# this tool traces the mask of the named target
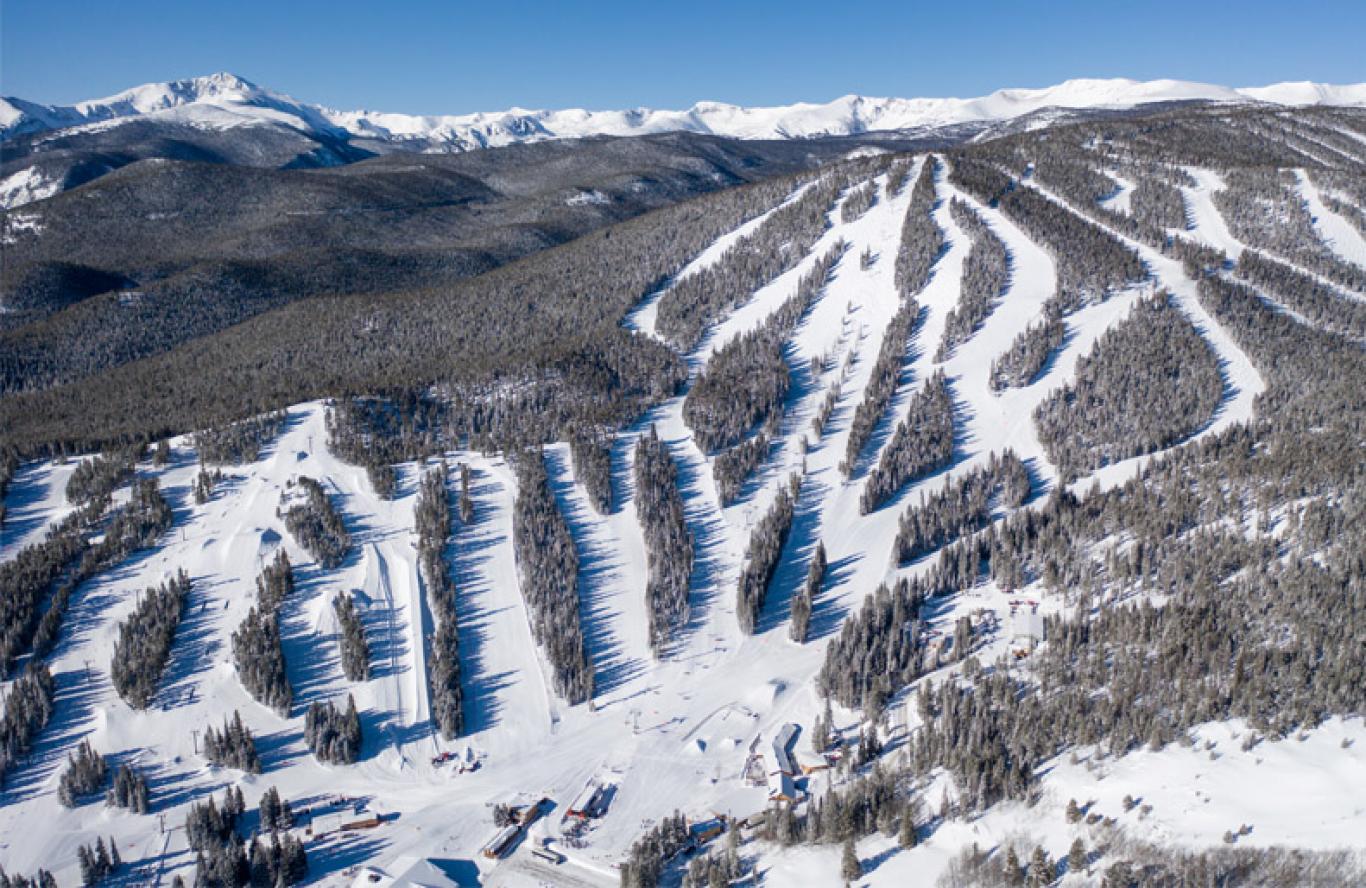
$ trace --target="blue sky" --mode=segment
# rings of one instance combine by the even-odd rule
[[[1366,2],[1108,2],[862,2],[663,2],[531,3],[502,0],[487,2],[300,0],[212,2],[4,0],[0,8],[0,93],[55,104],[102,96],[133,85],[228,70],[303,100],[339,107],[452,114],[509,107],[683,107],[704,99],[756,105],[826,100],[848,93],[908,96],[976,96],[1004,86],[1043,86],[1073,77],[1179,78],[1243,86],[1290,80],[1366,82]]]

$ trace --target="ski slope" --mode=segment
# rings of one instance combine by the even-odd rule
[[[549,667],[532,637],[512,547],[515,474],[502,456],[452,450],[445,459],[472,467],[473,521],[456,524],[448,554],[457,591],[467,735],[446,743],[431,729],[424,652],[432,625],[417,564],[414,512],[417,480],[430,464],[400,464],[398,496],[378,499],[361,469],[338,460],[326,448],[325,404],[295,405],[286,429],[256,463],[230,469],[212,500],[197,506],[190,491],[198,466],[190,439],[176,438],[168,466],[138,465],[139,475],[157,477],[175,512],[174,525],[154,551],[134,557],[79,589],[51,665],[59,687],[56,718],[0,799],[0,862],[11,873],[50,867],[63,885],[77,881],[76,846],[112,835],[142,884],[167,885],[176,874],[189,880],[194,859],[179,828],[187,805],[229,785],[241,785],[249,808],[273,785],[300,810],[343,793],[389,819],[376,830],[339,834],[343,812],[319,813],[308,847],[314,882],[347,885],[362,864],[399,872],[403,861],[437,860],[483,885],[614,885],[617,864],[642,830],[666,814],[747,816],[766,807],[767,791],[741,781],[746,757],[790,721],[808,730],[823,704],[814,684],[828,639],[876,586],[930,565],[895,566],[890,557],[904,507],[1009,447],[1028,464],[1038,500],[1059,482],[1031,419],[1038,402],[1074,378],[1077,362],[1143,295],[1166,289],[1222,360],[1227,388],[1218,412],[1197,438],[1249,419],[1264,382],[1245,354],[1199,303],[1181,265],[1135,242],[1151,280],[1066,317],[1067,340],[1033,385],[998,393],[989,389],[989,362],[1041,314],[1056,285],[1055,259],[1001,213],[952,187],[941,162],[934,218],[947,242],[922,293],[923,321],[905,356],[900,386],[859,466],[847,480],[838,468],[886,328],[901,303],[894,284],[895,259],[911,189],[889,198],[878,175],[879,201],[860,218],[831,225],[801,263],[753,293],[685,356],[693,380],[716,348],[762,323],[790,296],[817,259],[842,239],[849,249],[786,344],[793,380],[778,436],[738,502],[722,507],[708,457],[682,419],[686,388],[620,433],[612,448],[613,509],[595,512],[562,442],[545,450],[551,488],[572,532],[580,564],[580,615],[597,685],[592,705],[569,706],[551,690]],[[1089,799],[1110,816],[1126,793],[1145,799],[1153,813],[1125,824],[1134,837],[1198,846],[1216,844],[1235,816],[1255,816],[1254,844],[1360,845],[1361,800],[1366,794],[1366,727],[1356,719],[1331,722],[1299,742],[1265,743],[1246,754],[1236,748],[1237,724],[1201,728],[1227,754],[1215,760],[1177,747],[1118,759],[1056,763],[1043,779],[1040,806],[1001,805],[976,821],[947,823],[926,845],[905,852],[879,836],[860,843],[872,886],[930,882],[963,846],[1030,834],[1061,856],[1076,833],[1060,816],[1068,798]],[[653,425],[678,465],[685,517],[695,542],[690,624],[661,659],[646,645],[646,550],[634,500],[634,443]],[[941,367],[954,397],[958,435],[952,466],[907,484],[889,504],[866,516],[858,512],[863,480],[913,394]],[[160,693],[147,712],[133,712],[115,695],[107,676],[114,638],[141,590],[184,568],[194,585]],[[284,649],[297,700],[287,719],[255,703],[240,686],[231,663],[231,634],[254,602],[254,576],[280,546],[294,563],[298,587],[283,607]],[[953,198],[967,201],[1005,245],[1010,257],[1010,284],[982,328],[940,365],[933,359],[970,244],[948,210]],[[95,802],[67,811],[54,792],[66,754],[85,736],[100,750],[148,771],[155,814],[135,816]],[[794,527],[753,637],[736,626],[735,588],[750,535],[792,472],[803,475]],[[299,474],[322,478],[356,545],[340,569],[324,571],[292,540],[277,510],[282,493]],[[11,558],[69,510],[61,491],[75,464],[26,464],[12,484],[0,558]],[[309,703],[349,695],[362,713],[365,746],[355,767],[321,766],[302,743],[303,713]],[[745,852],[771,885],[838,884],[839,848],[779,850],[750,842]],[[210,767],[195,753],[199,735],[236,709],[255,733],[266,771],[257,777]],[[354,594],[372,649],[372,678],[352,683],[341,676],[331,599],[343,590]],[[487,861],[478,851],[494,832],[490,806],[544,798],[553,805],[506,861]],[[819,540],[831,564],[806,646],[788,640],[789,605]],[[1236,246],[1208,196],[1222,184],[1213,172],[1191,169],[1198,186],[1186,190],[1196,237],[1234,253]],[[573,844],[561,831],[566,806],[590,783],[616,786],[611,807]],[[932,618],[941,631],[971,608],[1008,613],[1007,592],[989,584],[954,598]],[[1076,481],[1074,491],[1123,483],[1152,459],[1151,455],[1124,461]],[[679,274],[697,273],[767,217],[763,214],[714,242]],[[810,421],[836,377],[842,393],[822,437],[814,438]],[[643,299],[624,323],[653,336],[657,292]],[[531,845],[548,838],[569,859],[556,868],[530,857]],[[481,767],[465,774],[431,759],[468,750]],[[915,727],[901,696],[892,703],[894,733]],[[856,729],[858,714],[835,709],[837,729]],[[1277,805],[1249,803],[1252,793],[1274,793]]]

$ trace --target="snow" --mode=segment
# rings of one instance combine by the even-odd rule
[[[1219,173],[1194,167],[1184,168],[1196,181],[1195,187],[1181,186],[1192,224],[1187,234],[1202,243],[1223,251],[1231,260],[1236,261],[1241,257],[1244,246],[1231,232],[1213,200],[1213,195],[1226,187]]]
[[[225,72],[189,80],[146,84],[111,96],[62,107],[41,105],[13,98],[0,101],[0,139],[18,133],[141,116],[159,117],[201,104],[274,121],[289,118],[313,131],[425,145],[442,150],[463,150],[551,138],[574,138],[595,135],[636,135],[680,130],[751,139],[847,135],[873,131],[928,128],[983,121],[999,121],[1056,110],[1132,108],[1146,103],[1195,100],[1235,103],[1366,105],[1366,84],[1285,83],[1262,87],[1238,88],[1182,80],[1078,79],[1043,88],[1003,89],[978,98],[884,98],[848,95],[829,101],[754,108],[706,100],[683,110],[639,108],[620,110],[535,110],[512,108],[504,111],[449,115],[412,115],[369,110],[340,111],[300,102]]]
[[[1115,181],[1118,186],[1115,192],[1099,201],[1101,206],[1114,211],[1127,214],[1131,212],[1131,200],[1135,183],[1124,177],[1112,171],[1106,170],[1104,174]]]
[[[1324,205],[1317,187],[1303,170],[1296,170],[1296,176],[1299,192],[1305,201],[1317,232],[1330,249],[1340,258],[1366,268],[1366,239],[1357,228]]]
[[[958,849],[976,843],[983,851],[1014,844],[1023,861],[1035,845],[1043,846],[1053,861],[1064,857],[1076,837],[1092,849],[1108,831],[1098,825],[1068,824],[1064,813],[1071,798],[1088,813],[1116,819],[1116,827],[1128,839],[1193,849],[1222,846],[1224,832],[1249,825],[1251,832],[1237,839],[1236,846],[1266,847],[1278,844],[1314,850],[1361,847],[1361,823],[1366,814],[1366,725],[1358,718],[1331,721],[1299,740],[1262,741],[1246,752],[1240,748],[1248,727],[1236,721],[1202,725],[1195,730],[1196,746],[1137,751],[1117,760],[1083,750],[1076,765],[1064,759],[1051,763],[1041,782],[1041,800],[1034,806],[1004,802],[971,822],[949,821],[914,849],[899,849],[894,838],[872,836],[856,844],[866,877],[855,883],[862,886],[934,885]],[[840,845],[765,851],[765,884],[781,887],[840,883]],[[1122,801],[1129,794],[1139,805],[1126,813]],[[1204,743],[1214,742],[1213,758]],[[931,793],[931,809],[939,797]]]
[[[629,328],[644,333],[658,339],[662,339],[656,328],[659,300],[676,284],[686,278],[716,264],[724,254],[742,238],[750,236],[778,209],[800,198],[813,183],[808,183],[797,188],[781,202],[719,238],[686,264],[682,270],[656,292],[641,300],[627,316],[623,324]]]
[[[48,179],[35,167],[28,167],[3,178],[0,182],[0,209],[12,210],[22,205],[49,197],[61,190],[61,183]]]
[[[898,308],[894,261],[911,188],[846,224],[837,215],[809,255],[718,322],[686,359],[694,378],[717,347],[761,323],[789,297],[817,258],[843,238],[849,249],[789,342],[793,389],[769,457],[737,503],[722,508],[706,455],[683,422],[681,393],[620,434],[613,446],[613,507],[605,517],[592,508],[564,443],[546,450],[549,480],[580,555],[580,615],[597,685],[592,706],[568,706],[554,694],[519,591],[511,538],[516,475],[501,457],[455,450],[445,457],[471,466],[476,517],[456,530],[448,554],[456,586],[467,735],[447,744],[431,731],[422,651],[432,627],[417,566],[413,512],[417,478],[430,464],[403,463],[396,499],[376,498],[361,469],[336,460],[326,449],[323,404],[296,405],[283,436],[254,464],[233,468],[210,503],[195,505],[189,489],[198,467],[189,439],[177,439],[169,466],[138,470],[158,477],[175,511],[175,524],[154,552],[140,554],[80,588],[52,664],[59,690],[56,714],[30,764],[18,770],[0,804],[0,864],[13,873],[49,866],[63,885],[76,879],[76,844],[113,834],[126,860],[154,860],[144,881],[165,886],[192,863],[182,832],[159,833],[157,813],[176,826],[190,801],[235,782],[251,807],[270,785],[302,807],[338,793],[368,799],[369,810],[397,816],[374,831],[309,844],[316,880],[349,885],[348,867],[380,867],[381,881],[435,883],[613,885],[615,864],[645,827],[676,808],[695,818],[752,814],[766,806],[766,791],[740,780],[749,750],[766,751],[785,724],[798,724],[797,754],[822,703],[813,685],[829,638],[878,584],[929,565],[894,566],[889,559],[904,506],[1009,446],[1028,463],[1039,493],[1058,481],[1030,418],[1041,398],[1074,378],[1077,361],[1152,288],[1166,288],[1223,361],[1227,395],[1202,436],[1249,417],[1263,380],[1225,332],[1200,306],[1180,264],[1135,244],[1154,279],[1068,316],[1066,343],[1034,384],[996,394],[988,387],[988,366],[1042,310],[1056,283],[1053,258],[1001,214],[956,190],[941,171],[935,216],[948,242],[922,295],[925,323],[905,357],[902,386],[851,481],[839,473],[854,409],[861,401],[888,323]],[[1082,765],[1056,761],[1043,778],[1044,802],[1035,809],[1003,804],[976,821],[946,823],[922,847],[901,853],[889,839],[868,839],[858,846],[877,885],[929,882],[963,846],[1028,832],[1060,856],[1073,837],[1060,812],[1071,796],[1115,817],[1126,792],[1154,806],[1150,815],[1126,814],[1125,828],[1151,840],[1210,846],[1243,820],[1255,827],[1247,842],[1360,846],[1366,729],[1354,718],[1242,753],[1231,725],[1201,728],[1221,756],[1172,747],[1112,761],[1081,751]],[[958,411],[960,436],[952,467],[907,485],[891,505],[862,516],[857,506],[868,465],[936,365],[933,359],[969,244],[948,210],[951,198],[967,200],[1005,244],[1012,264],[1009,288],[981,329],[942,364]],[[678,464],[685,518],[697,544],[689,625],[661,659],[648,650],[644,594],[647,558],[634,500],[633,445],[653,424]],[[114,639],[138,592],[183,567],[195,582],[162,689],[148,712],[131,712],[106,678]],[[287,720],[251,701],[233,673],[229,639],[254,599],[254,576],[279,545],[296,566],[298,587],[283,609],[283,637],[297,705]],[[54,790],[65,754],[86,735],[100,751],[129,755],[149,772],[156,814],[142,817],[90,804],[70,812],[57,806]],[[735,619],[734,589],[750,534],[791,472],[805,466],[796,520],[755,636],[743,636]],[[283,490],[300,473],[323,479],[357,545],[340,569],[324,572],[290,538],[276,510]],[[73,462],[24,464],[11,486],[0,558],[10,559],[68,511],[62,493]],[[320,766],[301,742],[302,714],[309,702],[354,694],[367,736],[360,763],[350,767]],[[236,708],[255,732],[267,770],[259,778],[211,769],[194,753],[196,734]],[[839,848],[778,850],[747,845],[771,885],[837,884]],[[371,680],[352,684],[340,675],[331,600],[338,591],[353,592],[375,655]],[[495,832],[489,805],[544,796],[555,804],[507,860],[494,864],[478,852]],[[787,639],[788,606],[819,538],[831,564],[806,646]],[[590,783],[617,787],[608,810],[573,848],[560,833],[564,809]],[[1235,248],[1208,196],[1222,185],[1214,174],[1192,169],[1194,237]],[[990,584],[954,599],[933,620],[938,630],[979,606],[1008,619],[1010,595]],[[695,274],[766,217],[760,216],[715,241],[679,274]],[[811,441],[810,419],[836,377],[843,393],[821,439]],[[1149,458],[1110,466],[1076,485],[1121,483]],[[468,749],[481,761],[473,773],[431,763],[434,754]],[[629,314],[627,325],[653,334],[655,293]],[[558,867],[534,860],[529,848],[548,838],[569,859]],[[336,827],[340,814],[317,819],[319,830]],[[865,270],[856,258],[867,248],[877,259]],[[835,711],[838,726],[852,726],[853,714]],[[1057,613],[1061,603],[1043,600],[1041,613]],[[813,376],[811,358],[830,358]]]
[[[3,220],[3,226],[0,230],[0,243],[5,245],[17,243],[21,237],[31,237],[40,234],[44,228],[41,215],[31,212],[16,212],[6,214]]]
[[[1199,301],[1197,282],[1187,276],[1180,262],[1118,232],[1107,228],[1111,235],[1135,251],[1149,271],[1155,286],[1169,293],[1175,306],[1183,312],[1219,358],[1225,385],[1224,395],[1212,420],[1186,441],[1193,441],[1222,432],[1233,425],[1252,419],[1256,396],[1265,390],[1266,384],[1248,356]],[[1124,460],[1102,468],[1072,485],[1073,492],[1084,493],[1096,481],[1102,489],[1120,484],[1137,475],[1157,454],[1148,454]],[[1056,203],[1065,203],[1044,188],[1037,189]]]
[[[566,205],[572,206],[591,205],[605,205],[611,202],[609,197],[596,189],[591,190],[577,192],[565,200]]]

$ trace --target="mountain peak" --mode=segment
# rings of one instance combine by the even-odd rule
[[[738,138],[799,138],[1004,122],[1055,107],[1072,110],[1130,108],[1149,103],[1183,101],[1366,105],[1366,84],[1338,86],[1307,82],[1238,89],[1226,86],[1168,79],[1141,81],[1125,78],[1074,78],[1046,87],[1006,88],[978,98],[885,98],[848,94],[824,103],[801,102],[780,106],[742,106],[719,101],[699,101],[686,111],[639,108],[620,110],[528,110],[520,108],[458,115],[413,115],[366,111],[340,111],[302,102],[261,87],[232,72],[222,71],[194,78],[139,86],[115,95],[66,106],[46,106],[15,99],[0,102],[0,141],[18,134],[154,115],[194,120],[198,125],[216,127],[274,123],[340,138],[377,139],[427,151],[459,151],[523,141],[603,135],[624,136],[675,131],[693,131]]]

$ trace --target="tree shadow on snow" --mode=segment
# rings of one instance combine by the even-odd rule
[[[0,794],[0,806],[26,801],[41,794],[45,784],[57,770],[65,765],[67,757],[90,731],[95,714],[95,702],[110,690],[107,675],[95,669],[77,668],[53,673],[54,689],[54,712],[49,724],[39,733],[29,753],[20,759],[5,778],[3,790]]]
[[[764,607],[759,616],[756,634],[760,634],[783,624],[790,618],[792,598],[804,587],[810,563],[820,539],[821,503],[828,490],[828,485],[809,477],[800,491],[789,536],[780,555],[778,566],[769,584]],[[828,578],[822,582],[822,590],[828,586]]]
[[[190,705],[195,702],[196,678],[213,667],[221,645],[215,633],[214,618],[218,611],[211,606],[210,591],[217,586],[228,585],[223,581],[213,582],[204,577],[192,577],[182,617],[176,631],[167,665],[152,704],[166,710]]]
[[[821,593],[816,596],[813,604],[808,635],[808,643],[824,638],[837,632],[843,623],[848,612],[849,608],[842,603],[841,596],[829,594],[828,590],[832,590],[847,582],[853,571],[855,565],[862,556],[854,554],[829,562]]]
[[[34,462],[23,466],[10,481],[4,500],[6,511],[3,528],[6,540],[16,540],[24,538],[47,520],[48,514],[41,506],[47,495],[46,491],[57,468],[51,462]],[[9,557],[18,553],[16,549]]]
[[[545,454],[552,493],[570,531],[578,560],[578,596],[585,646],[594,668],[594,695],[608,694],[644,671],[645,664],[637,659],[627,659],[623,654],[621,641],[612,633],[610,604],[606,601],[612,580],[620,577],[620,560],[611,546],[593,538],[594,517],[590,507],[576,502],[572,495],[573,486],[565,451],[555,450]]]
[[[471,523],[458,522],[451,550],[453,578],[457,589],[456,602],[461,668],[465,734],[473,734],[497,725],[502,706],[498,694],[513,682],[513,673],[490,674],[486,665],[487,646],[490,642],[490,624],[499,611],[482,607],[479,603],[492,593],[491,582],[481,568],[492,559],[494,550],[510,541],[495,529],[488,503],[500,490],[500,484],[486,471],[471,466],[471,497],[474,502],[474,514]]]

